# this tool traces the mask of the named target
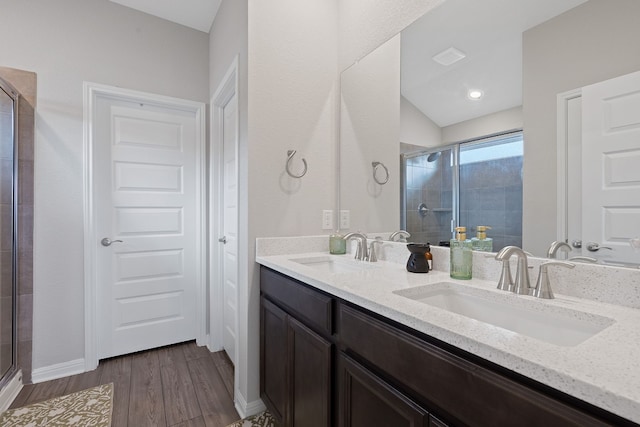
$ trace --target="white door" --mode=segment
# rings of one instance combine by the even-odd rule
[[[640,264],[640,252],[634,251],[629,242],[631,238],[640,237],[640,71],[585,87],[582,90],[582,157],[583,161],[582,174],[583,254],[596,257],[606,262],[616,262]],[[589,243],[612,249],[588,250]]]
[[[198,231],[198,171],[196,154],[198,127],[193,111],[148,103],[144,100],[132,101],[103,96],[96,98],[93,129],[93,146],[94,218],[96,235],[97,321],[97,354],[100,359],[194,339],[198,334],[197,315],[198,264],[199,250],[196,235]]]
[[[223,248],[222,253],[223,259],[222,263],[223,269],[223,299],[224,303],[223,312],[223,347],[231,360],[235,365],[236,348],[235,350],[236,335],[237,301],[238,259],[238,219],[237,164],[237,97],[235,93],[222,109],[223,121],[222,131],[223,149],[223,192],[222,196],[223,214]]]

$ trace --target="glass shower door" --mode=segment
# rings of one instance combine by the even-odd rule
[[[12,370],[15,366],[15,347],[16,339],[15,310],[16,306],[15,289],[15,253],[14,249],[15,241],[15,172],[14,149],[16,98],[10,89],[0,81],[0,389],[3,384],[3,380]]]
[[[424,151],[402,154],[403,183],[401,209],[402,227],[410,233],[412,242],[429,243],[436,245],[442,242],[449,242],[451,235],[451,231],[454,209],[454,151],[451,147],[440,151]]]

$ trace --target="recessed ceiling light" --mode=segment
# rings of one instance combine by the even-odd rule
[[[484,94],[485,93],[481,90],[477,89],[470,89],[467,95],[469,99],[474,100],[478,100],[482,98]]]
[[[456,62],[457,62],[466,57],[466,54],[457,49],[453,47],[451,47],[439,53],[432,57],[433,60],[441,65],[448,66]]]

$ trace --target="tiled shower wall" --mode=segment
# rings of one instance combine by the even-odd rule
[[[410,241],[420,243],[429,243],[436,245],[441,241],[447,241],[451,238],[452,198],[452,174],[450,164],[450,151],[445,151],[438,160],[428,163],[426,155],[412,158],[407,160],[406,169],[406,199],[407,203],[406,222],[407,231],[411,234]],[[424,203],[429,210],[421,215],[418,210],[419,203]]]
[[[18,368],[22,370],[23,378],[23,383],[31,383],[32,359],[33,292],[33,217],[34,205],[33,201],[34,187],[34,140],[36,97],[36,74],[31,72],[9,68],[0,67],[0,76],[20,92],[18,127],[18,237],[17,247],[18,251],[17,279],[18,343]]]

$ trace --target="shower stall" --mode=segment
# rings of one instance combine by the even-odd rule
[[[457,202],[453,188],[454,183],[457,179],[454,166],[456,152],[451,147],[437,151],[423,151],[401,154],[401,171],[403,178],[401,182],[405,185],[401,190],[401,227],[411,234],[410,240],[414,242],[430,243],[436,245],[440,242],[448,242],[451,237],[455,210],[457,206]]]
[[[493,239],[493,252],[507,245],[522,246],[522,189],[523,141],[522,132],[518,131],[431,149],[405,145],[401,159],[402,184],[401,193],[401,227],[410,232],[412,241],[435,244],[447,244],[452,237],[454,226],[467,226],[467,238],[474,237],[478,225],[491,227],[487,235]]]
[[[0,376],[0,391],[17,371],[17,322],[16,311],[17,303],[16,272],[17,252],[16,248],[17,242],[17,161],[16,144],[19,96],[17,90],[0,78]]]

